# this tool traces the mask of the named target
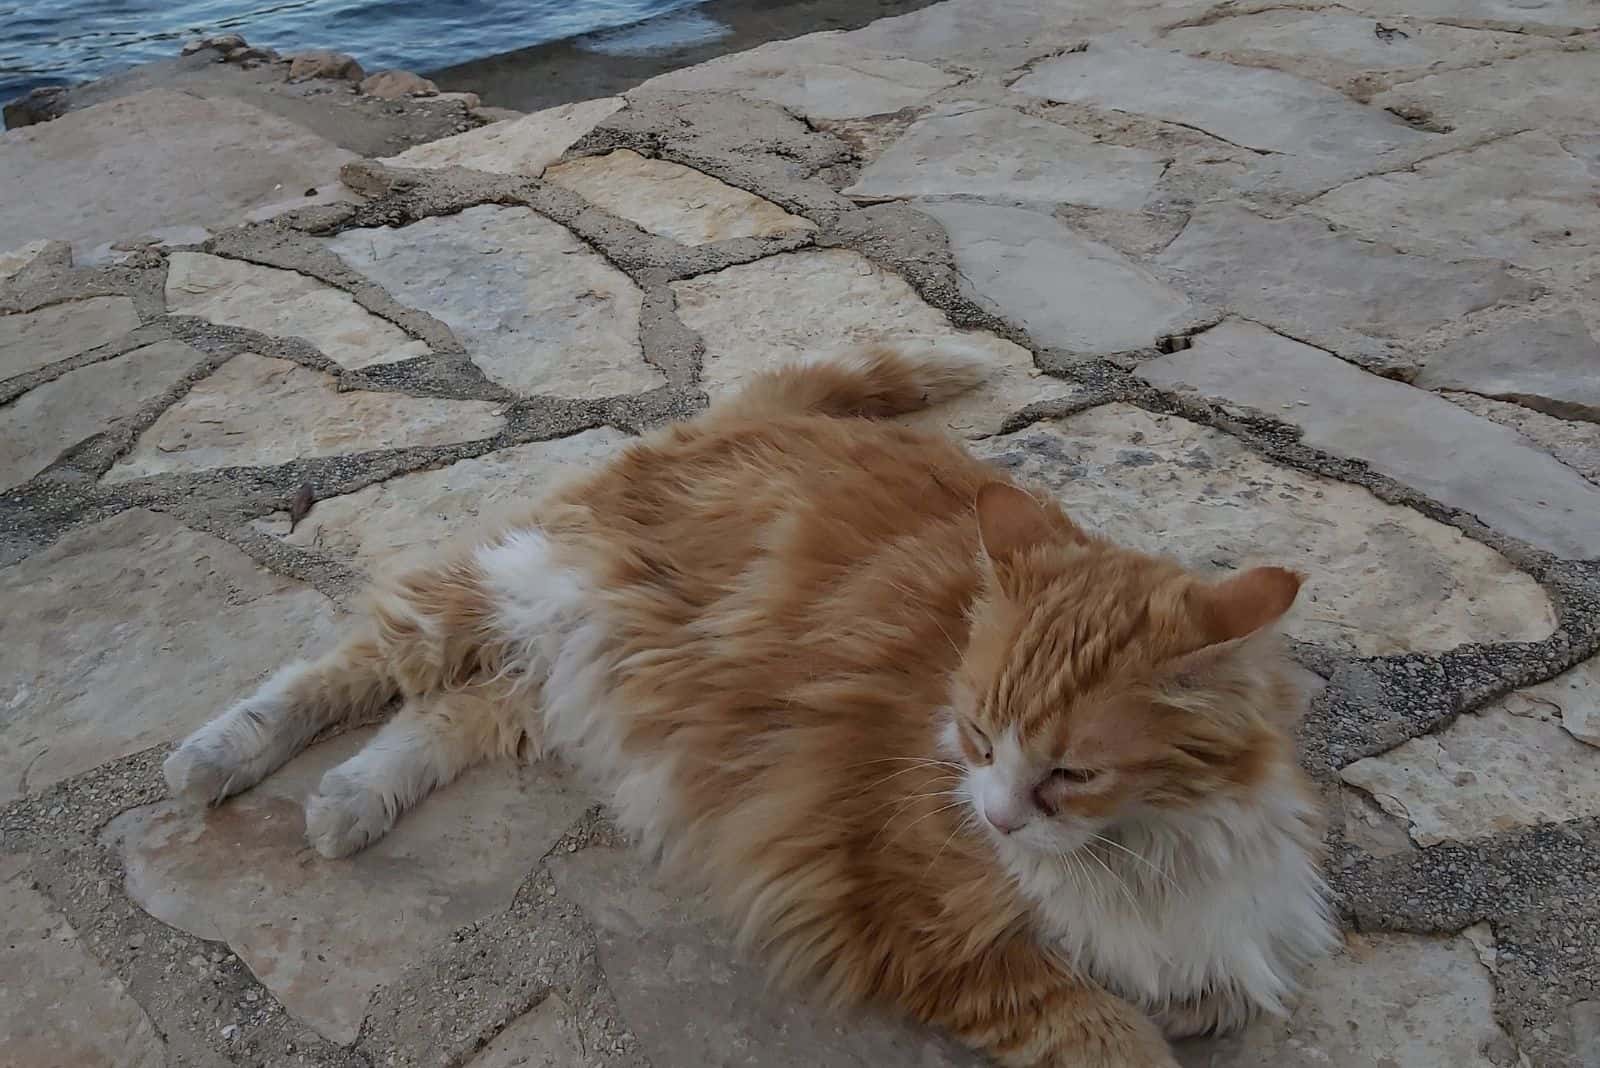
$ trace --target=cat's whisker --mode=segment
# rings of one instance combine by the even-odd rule
[[[1183,889],[1169,873],[1145,857],[1133,850],[1103,835],[1093,834],[1092,841],[1102,843],[1123,853],[1143,865],[1162,880],[1166,885],[1181,897],[1187,897]]]
[[[1100,857],[1091,850],[1081,849],[1075,852],[1084,854],[1098,865],[1113,882],[1128,903],[1131,914],[1137,916],[1142,913],[1138,901],[1123,879]]]

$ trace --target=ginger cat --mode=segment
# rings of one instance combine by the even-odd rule
[[[1301,580],[1289,571],[1263,567],[1217,582],[1094,537],[945,438],[884,421],[970,389],[982,377],[976,365],[924,348],[877,347],[841,361],[773,371],[692,422],[656,431],[508,525],[376,588],[369,620],[319,661],[292,665],[182,743],[164,765],[172,791],[214,804],[260,781],[327,728],[400,699],[399,709],[364,750],[327,773],[305,807],[308,839],[328,858],[362,849],[427,793],[485,758],[555,750],[604,785],[618,819],[675,873],[695,881],[783,980],[804,983],[835,1002],[878,1004],[949,1031],[1003,1065],[1036,1068],[1171,1068],[1166,1038],[1237,1027],[1261,1011],[1280,1012],[1301,970],[1336,938],[1317,861],[1316,812],[1285,733],[1301,702],[1270,626],[1292,605]]]

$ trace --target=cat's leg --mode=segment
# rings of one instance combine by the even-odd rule
[[[333,724],[377,712],[398,692],[386,666],[386,654],[370,632],[353,635],[315,662],[298,661],[282,668],[251,694],[188,736],[166,760],[162,769],[171,793],[213,805],[252,786],[297,754],[321,731]]]
[[[306,802],[306,835],[320,854],[333,859],[354,853],[386,834],[401,814],[433,790],[448,783],[467,768],[495,756],[516,755],[526,742],[524,721],[500,686],[487,686],[465,690],[442,692],[409,701],[357,754],[326,772],[317,790]]]
[[[1243,1028],[1260,1014],[1260,1008],[1237,989],[1227,987],[1173,1003],[1153,1014],[1156,1023],[1168,1038],[1175,1041],[1194,1037],[1226,1035]]]

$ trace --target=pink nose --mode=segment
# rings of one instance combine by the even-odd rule
[[[987,808],[984,811],[984,816],[993,827],[1002,834],[1009,835],[1021,827],[1025,821],[1020,815],[1008,813],[998,813]]]

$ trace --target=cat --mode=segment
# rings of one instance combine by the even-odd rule
[[[1002,1065],[1032,1068],[1172,1068],[1169,1038],[1237,1028],[1261,1012],[1281,1012],[1304,969],[1336,940],[1319,862],[1316,802],[1294,761],[1288,730],[1303,700],[1272,626],[1295,601],[1300,576],[1265,566],[1217,582],[1085,532],[1055,504],[1015,485],[947,437],[892,422],[976,387],[983,368],[950,348],[902,343],[768,371],[694,420],[655,431],[506,524],[374,587],[369,617],[317,662],[292,664],[178,746],[163,767],[172,792],[212,805],[256,783],[332,726],[400,706],[359,753],[328,771],[305,807],[308,840],[327,858],[361,850],[427,793],[483,759],[559,753],[602,784],[616,817],[666,868],[701,887],[781,980],[807,985],[832,1003],[881,1005],[949,1032]]]

